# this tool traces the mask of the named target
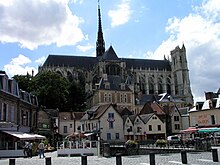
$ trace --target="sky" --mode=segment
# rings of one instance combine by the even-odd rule
[[[184,43],[186,49],[190,78],[192,92],[194,97],[194,101],[204,101],[204,92],[217,92],[220,86],[220,25],[220,0],[171,0],[167,1],[161,0],[100,0],[102,23],[106,50],[111,44],[119,57],[149,59],[163,59],[164,55],[168,58],[171,50],[178,46],[181,48]],[[97,0],[4,0],[0,0],[0,70],[5,70],[9,77],[13,77],[13,75],[24,75],[33,71],[35,75],[38,71],[38,67],[44,63],[49,54],[84,56],[90,56],[95,57],[95,46],[97,38]]]

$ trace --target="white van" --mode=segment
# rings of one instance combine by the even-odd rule
[[[171,135],[173,136],[169,136],[168,135],[167,140],[170,146],[171,145],[180,145],[180,139],[178,135]]]

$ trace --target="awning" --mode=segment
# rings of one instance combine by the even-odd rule
[[[190,127],[184,130],[181,130],[180,133],[185,134],[187,134],[196,133],[199,129],[195,127]]]
[[[220,130],[220,128],[216,127],[211,127],[213,128],[200,128],[202,129],[198,130],[198,133],[208,133],[219,132]]]
[[[22,132],[12,131],[1,131],[3,132],[13,136],[20,139],[21,140],[31,140],[42,139],[46,139],[46,137],[41,135],[35,134],[31,134]]]

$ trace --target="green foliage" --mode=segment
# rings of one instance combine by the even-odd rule
[[[72,81],[69,86],[68,89],[69,93],[69,97],[67,99],[66,109],[72,109],[74,111],[82,111],[85,107],[86,96],[85,95],[84,86],[74,81]]]
[[[137,147],[137,143],[138,144],[136,141],[132,140],[128,140],[125,144],[126,148],[133,148]]]
[[[14,78],[19,84],[19,88],[28,92],[30,92],[38,97],[39,105],[46,106],[44,107],[54,109],[58,108],[61,111],[70,111],[68,110],[77,111],[82,111],[85,107],[85,98],[84,83],[80,81],[82,83],[78,83],[72,80],[70,81],[58,74],[54,72],[48,71],[43,71],[45,72],[41,72],[34,77],[31,76],[27,74],[28,75],[15,75]]]
[[[159,139],[155,142],[156,146],[165,147],[167,145],[167,141],[163,139]]]
[[[32,88],[31,81],[32,76],[28,74],[26,75],[15,75],[13,78],[17,81],[19,88],[25,91],[30,92],[31,92],[32,89],[30,88]]]
[[[68,94],[68,86],[69,84],[67,80],[58,74],[54,72],[46,71],[47,72],[42,72],[36,76],[32,79],[33,91],[34,94],[38,96],[38,98],[40,105],[46,106],[48,108],[56,108],[63,109],[64,106],[67,100]]]

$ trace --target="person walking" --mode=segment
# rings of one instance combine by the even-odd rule
[[[29,142],[25,141],[24,150],[23,151],[25,159],[27,156],[28,158],[28,148]]]
[[[32,158],[32,147],[33,145],[31,141],[30,141],[28,145],[28,157]]]
[[[39,152],[39,158],[45,158],[44,153],[44,144],[41,140],[41,144],[40,142],[38,146]]]

